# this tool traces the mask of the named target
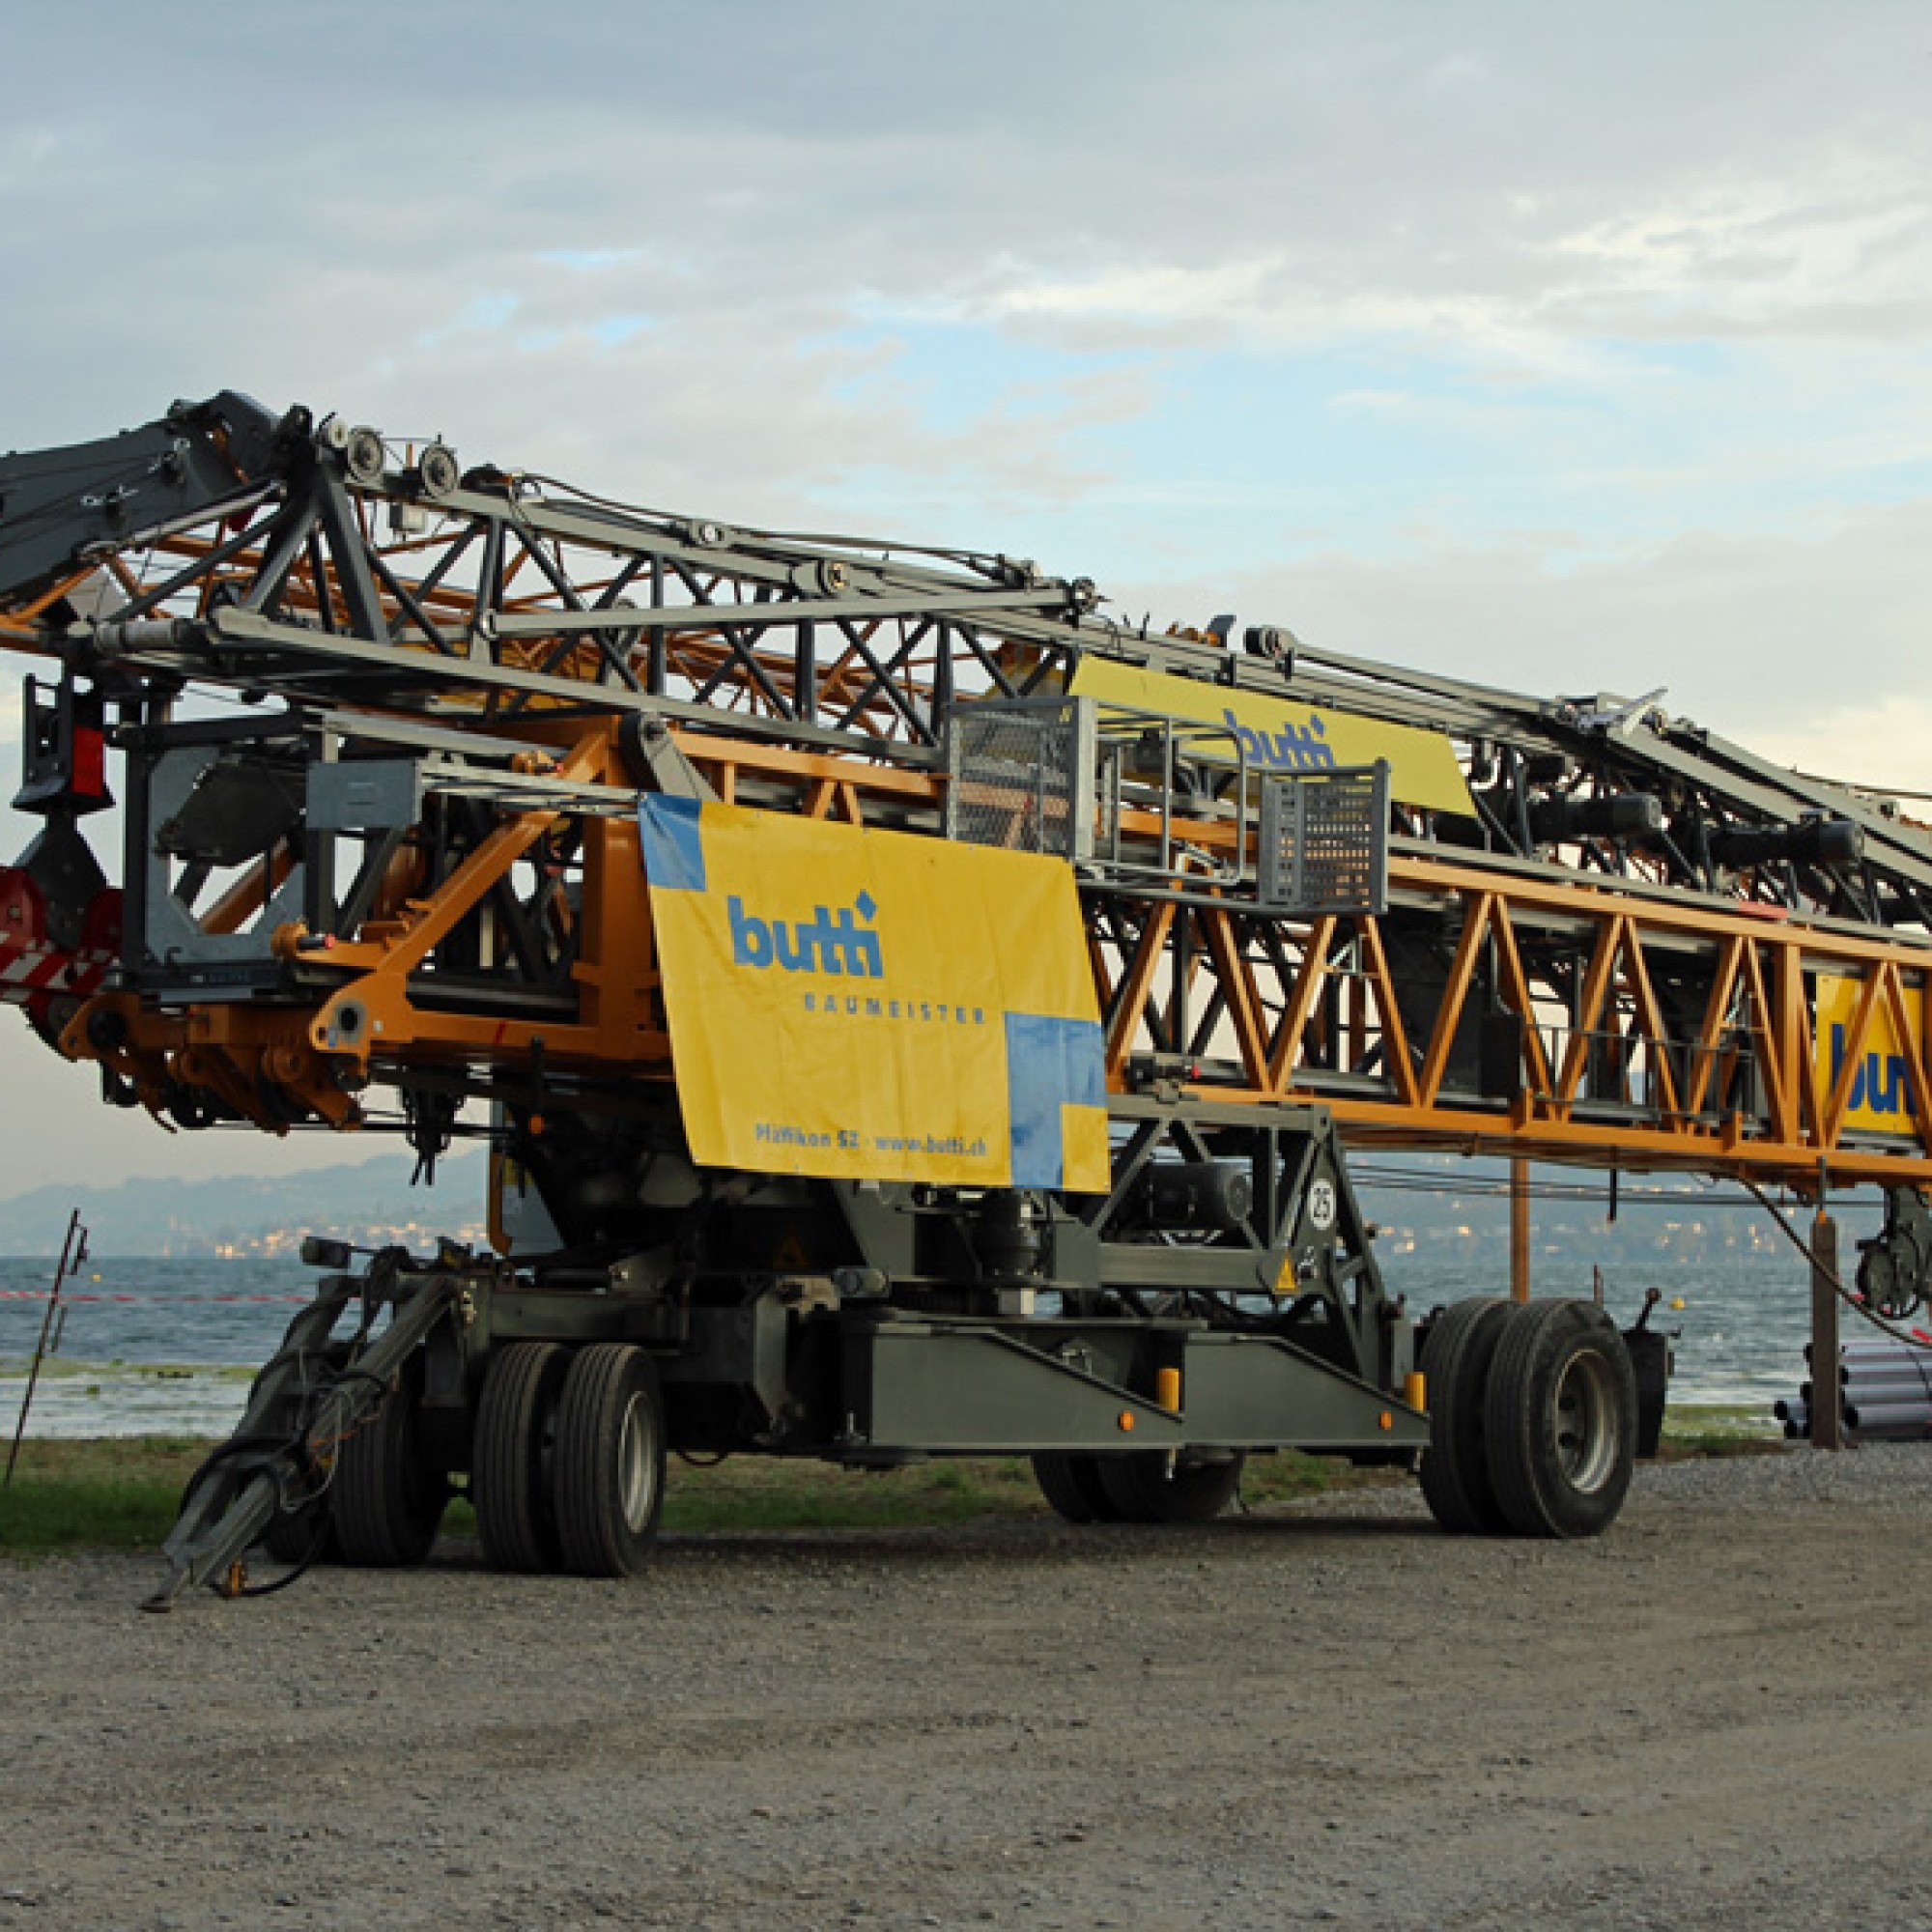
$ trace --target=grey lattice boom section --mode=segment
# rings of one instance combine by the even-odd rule
[[[1379,762],[1372,767],[1268,777],[1263,785],[1259,897],[1268,907],[1311,913],[1366,911],[1378,914],[1386,908],[1387,765]]]
[[[947,806],[947,837],[966,842],[1081,860],[1091,851],[1093,823],[1091,723],[1074,700],[964,706],[954,716],[949,743],[950,778]]]

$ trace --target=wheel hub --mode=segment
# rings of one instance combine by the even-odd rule
[[[1614,1389],[1608,1366],[1600,1352],[1590,1350],[1578,1351],[1564,1368],[1554,1394],[1554,1438],[1558,1463],[1569,1482],[1579,1492],[1593,1493],[1602,1488],[1617,1465],[1620,1446]]]

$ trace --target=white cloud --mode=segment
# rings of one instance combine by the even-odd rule
[[[1431,549],[1424,531],[1394,554],[1363,555],[1333,546],[1309,551],[1289,567],[1230,573],[1193,583],[1115,584],[1126,609],[1152,608],[1157,621],[1193,621],[1232,606],[1248,622],[1283,622],[1313,645],[1463,677],[1540,697],[1604,690],[1632,695],[1665,685],[1668,708],[1774,756],[1856,779],[1932,789],[1932,740],[1917,722],[1932,715],[1932,585],[1921,561],[1932,550],[1932,498],[1847,518],[1840,527],[1802,541],[1783,533],[1690,536],[1632,555],[1565,557],[1541,532],[1472,548]]]
[[[1922,9],[1871,2],[1856,11],[1634,0],[1622,8],[1160,5],[1145,0],[584,5],[541,14],[498,0],[168,11],[123,0],[10,20],[10,118],[0,129],[0,220],[16,271],[0,316],[0,448],[59,443],[152,417],[175,396],[241,385],[274,406],[299,401],[632,497],[748,523],[838,525],[1037,554],[1048,568],[1098,573],[1126,608],[1193,618],[1235,605],[1338,646],[1536,690],[1671,684],[1673,705],[1807,763],[1840,762],[1869,736],[1932,774],[1922,558],[1932,538],[1932,145]],[[1204,390],[1234,392],[1206,449]]]
[[[1932,795],[1932,696],[1894,695],[1864,702],[1845,702],[1827,709],[1807,723],[1772,726],[1755,734],[1750,748],[1769,759],[1808,773],[1922,799]],[[1921,821],[1932,815],[1923,805],[1907,807],[1909,815]]]

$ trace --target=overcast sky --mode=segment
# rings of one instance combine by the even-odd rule
[[[12,267],[0,318],[0,448],[73,441],[154,417],[174,398],[240,386],[276,408],[298,401],[660,506],[1005,550],[1098,581],[1125,611],[1192,622],[1228,609],[1330,645],[1540,692],[1669,688],[1671,708],[1805,766],[1932,790],[1932,18],[1922,6],[1342,4],[788,4],[98,6],[4,0],[9,88],[0,133],[0,221]],[[176,1137],[94,1105],[90,1074],[60,1066],[0,1013],[10,1158],[0,1193],[79,1171],[203,1173],[366,1153],[366,1143]]]

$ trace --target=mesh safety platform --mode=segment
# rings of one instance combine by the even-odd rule
[[[1271,779],[1264,784],[1261,808],[1259,897],[1264,906],[1304,913],[1383,912],[1386,899],[1387,765],[1379,762],[1371,767],[1295,774],[1291,780]]]
[[[962,706],[953,718],[949,744],[950,779],[947,805],[946,836],[965,842],[1081,860],[1093,852],[1094,736],[1091,715],[1076,700],[1049,700],[1036,703]]]

